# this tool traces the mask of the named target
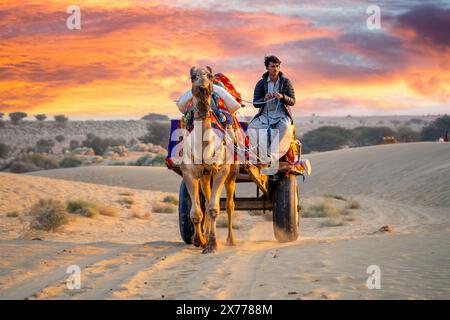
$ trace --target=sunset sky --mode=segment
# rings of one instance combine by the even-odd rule
[[[282,61],[281,69],[293,82],[297,96],[295,111],[297,116],[322,115],[436,114],[450,113],[450,1],[383,0],[375,1],[340,0],[216,1],[172,1],[168,2],[137,0],[119,1],[73,0],[9,1],[1,0],[0,5],[0,112],[25,111],[31,116],[37,113],[64,114],[74,118],[137,118],[152,111],[175,116],[179,113],[173,101],[190,87],[189,70],[192,65],[211,66],[215,72],[226,73],[245,99],[251,100],[254,86],[265,70],[263,62],[265,54],[276,54]],[[367,29],[367,7],[373,3],[381,8],[381,30]],[[66,8],[77,4],[81,10],[81,30],[68,30]],[[241,114],[252,115],[257,111],[249,105]]]

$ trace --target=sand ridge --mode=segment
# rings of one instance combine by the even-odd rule
[[[96,167],[46,171],[25,175],[0,174],[0,298],[5,299],[448,299],[450,295],[450,254],[448,250],[450,243],[450,144],[413,143],[342,150],[310,155],[314,174],[301,185],[302,206],[321,202],[325,193],[355,198],[360,204],[360,208],[351,210],[346,223],[335,227],[321,227],[320,218],[301,218],[301,238],[292,243],[280,244],[274,240],[271,220],[263,216],[251,216],[245,212],[237,212],[236,248],[225,246],[226,229],[219,228],[219,253],[212,255],[201,255],[200,250],[182,243],[179,236],[177,215],[152,212],[152,206],[168,194],[176,195],[180,178],[165,168]],[[77,218],[57,232],[39,234],[43,241],[29,241],[20,236],[25,222],[20,217],[10,218],[5,214],[14,208],[24,209],[39,196],[66,198],[76,196],[90,196],[112,205],[118,205],[121,213],[118,217]],[[128,208],[121,207],[117,202],[122,193],[132,193],[137,210],[149,210],[151,214],[148,220],[133,218]],[[78,290],[68,290],[66,284],[66,267],[72,264],[78,264],[82,271],[82,287]],[[381,270],[381,290],[371,290],[366,287],[366,268],[377,264]],[[239,193],[254,195],[254,185],[240,186]],[[377,232],[384,225],[390,225],[390,233]],[[340,200],[333,199],[335,205],[346,205]]]

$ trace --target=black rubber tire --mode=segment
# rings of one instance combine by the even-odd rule
[[[180,185],[179,194],[179,204],[178,208],[179,218],[179,224],[180,234],[183,241],[187,244],[193,244],[194,226],[190,218],[191,200],[187,189],[183,180]],[[209,219],[206,214],[204,214],[204,218],[202,220],[202,231],[207,240],[207,230],[206,226],[209,222]],[[202,194],[200,194],[200,198],[202,210],[205,213],[205,202],[204,198]]]
[[[299,235],[299,221],[300,217],[299,212],[300,210],[297,179],[295,175],[290,174],[286,176],[280,176],[278,180],[273,183],[272,192],[273,190],[273,225],[275,238],[280,242],[288,242],[295,241]]]

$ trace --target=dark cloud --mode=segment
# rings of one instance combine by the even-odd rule
[[[407,29],[412,29],[416,34],[417,40],[430,42],[435,45],[449,47],[450,45],[450,9],[446,9],[435,6],[427,5],[422,5],[416,7],[409,11],[397,17],[396,22],[397,27]]]

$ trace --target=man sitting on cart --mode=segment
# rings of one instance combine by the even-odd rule
[[[255,86],[253,99],[254,107],[259,108],[259,111],[249,124],[248,133],[251,145],[259,147],[259,157],[271,163],[277,162],[289,149],[292,141],[294,128],[294,123],[290,107],[295,104],[295,94],[294,89],[290,81],[280,70],[281,61],[275,56],[266,56],[264,62],[265,67],[267,71],[262,76]],[[260,150],[264,150],[266,154],[262,155]]]

